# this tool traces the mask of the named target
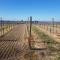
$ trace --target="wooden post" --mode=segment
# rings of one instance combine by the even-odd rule
[[[30,36],[31,38],[31,34],[32,22],[32,16],[30,16]]]
[[[31,50],[31,43],[32,37],[31,33],[32,23],[32,16],[30,16],[30,26],[29,37],[28,42],[29,40],[29,46]]]
[[[53,30],[53,35],[54,33],[54,18],[52,18]]]
[[[56,23],[56,35],[57,33],[57,21]]]
[[[50,26],[50,34],[51,34],[51,26]],[[51,24],[50,24],[51,25]]]
[[[2,16],[1,18],[1,37],[2,35]]]
[[[3,36],[4,34],[4,27],[5,29],[4,25],[4,21],[2,21],[3,27]]]

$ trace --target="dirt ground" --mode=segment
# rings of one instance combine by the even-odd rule
[[[15,25],[14,29],[12,29],[9,33],[4,36],[0,38],[0,60],[51,60],[51,57],[49,56],[47,56],[48,50],[47,49],[45,50],[31,50],[29,46],[28,39],[28,33],[26,24],[20,24],[16,26]],[[32,34],[34,38],[35,41],[41,42],[41,39],[40,41],[38,37],[36,37],[36,35],[33,31]],[[38,44],[40,45],[36,44],[35,45],[36,48],[37,46],[41,48],[44,46],[45,48],[45,45],[43,44]]]
[[[23,60],[24,59],[23,56],[25,50],[24,49],[26,46],[27,48],[26,43],[27,42],[25,38],[27,36],[27,32],[26,25],[25,24],[21,24],[16,26],[15,25],[14,29],[13,29],[5,35],[2,37],[0,37],[0,54],[1,52],[0,56],[0,60]],[[10,55],[10,53],[11,53],[11,54]]]

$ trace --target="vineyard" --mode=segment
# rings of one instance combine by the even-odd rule
[[[0,24],[0,60],[59,60],[60,58],[60,24],[56,23],[55,24],[53,23],[54,24],[48,23],[43,22],[45,23],[37,23],[39,22],[33,23],[32,21],[28,22],[30,21],[27,21],[23,23],[17,23],[17,20],[16,22],[14,21],[6,21],[8,22],[4,21],[1,21]],[[32,20],[31,16],[30,19],[31,20]],[[33,24],[30,24],[31,23]]]

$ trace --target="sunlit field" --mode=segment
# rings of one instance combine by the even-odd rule
[[[29,59],[34,60],[59,60],[60,58],[60,24],[59,24],[55,22],[55,24],[53,24],[49,23],[49,24],[45,22],[40,23],[42,22],[38,22],[34,21],[36,22],[31,22],[31,23],[32,24],[30,29],[30,23],[29,21],[23,21],[21,24],[21,20],[19,23],[16,22],[14,23],[15,22],[11,23],[6,24],[8,23],[0,24],[0,60],[21,60],[19,59],[26,60],[31,60]]]

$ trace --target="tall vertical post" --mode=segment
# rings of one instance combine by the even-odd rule
[[[52,18],[52,22],[53,28],[53,35],[54,33],[54,18]]]
[[[1,18],[1,37],[2,35],[2,16]]]
[[[31,34],[32,22],[32,16],[30,16],[30,36],[31,38]]]
[[[32,21],[32,16],[30,16],[30,29],[29,34],[29,38],[28,42],[29,40],[29,46],[31,50],[31,40],[32,38],[31,33]]]
[[[29,27],[28,29],[29,25],[29,16],[28,18],[27,25],[27,30],[29,31]],[[30,32],[28,32],[28,33],[29,33]]]
[[[7,26],[6,30],[9,31],[9,21],[7,21]]]
[[[31,42],[32,36],[31,35],[32,23],[32,16],[30,16],[30,38],[29,45],[31,50]],[[30,60],[32,60],[32,56],[30,54]]]
[[[51,26],[50,27],[50,35],[51,33]],[[51,23],[49,24],[51,25]]]
[[[57,33],[57,21],[56,23],[56,35]]]
[[[3,32],[2,30],[4,36],[4,21],[2,21],[3,27]]]

